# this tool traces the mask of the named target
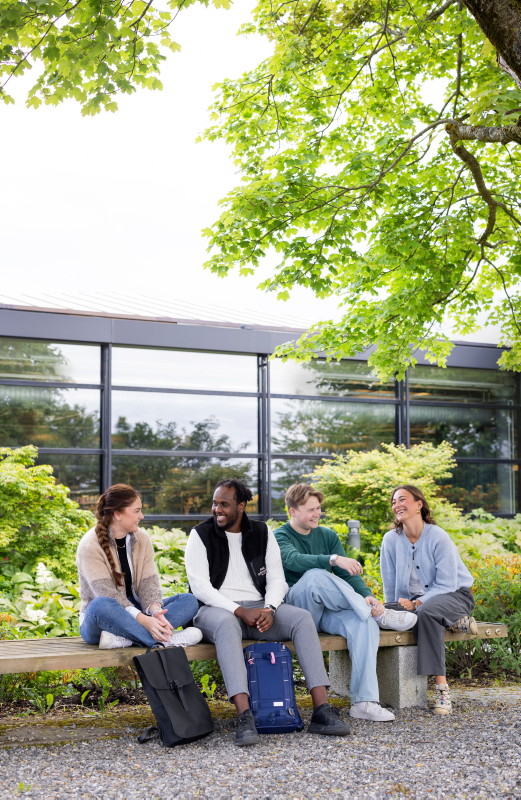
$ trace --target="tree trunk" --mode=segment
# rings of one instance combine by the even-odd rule
[[[517,79],[518,84],[521,80],[521,0],[463,0],[465,5],[476,20],[486,36],[497,50],[500,66],[502,59]]]

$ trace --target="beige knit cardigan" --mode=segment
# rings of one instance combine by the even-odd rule
[[[95,529],[91,528],[82,538],[77,548],[76,561],[78,571],[81,601],[80,618],[82,618],[89,604],[94,598],[102,596],[116,599],[124,609],[131,605],[126,595],[125,585],[116,587],[107,557],[99,544]],[[130,550],[129,561],[132,574],[132,587],[136,598],[144,612],[153,603],[161,603],[162,597],[159,575],[154,562],[152,541],[146,531],[138,528],[135,533],[130,533]],[[109,531],[109,543],[116,567],[119,563],[115,541]]]

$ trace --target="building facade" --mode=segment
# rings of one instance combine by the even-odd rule
[[[519,442],[521,401],[519,375],[497,370],[498,349],[490,345],[457,344],[445,370],[420,362],[404,382],[378,382],[363,357],[330,364],[320,359],[308,365],[269,359],[277,344],[296,338],[302,331],[216,323],[202,323],[9,308],[0,309],[0,446],[37,445],[40,463],[52,464],[57,479],[71,488],[71,497],[90,508],[101,491],[113,482],[131,483],[142,493],[147,521],[187,528],[208,514],[215,481],[228,476],[244,477],[256,495],[252,511],[263,518],[284,518],[284,488],[308,475],[321,460],[335,454],[377,448],[384,442],[414,443],[448,441],[456,447],[457,468],[443,492],[466,510],[481,507],[497,515],[510,516],[520,511]]]

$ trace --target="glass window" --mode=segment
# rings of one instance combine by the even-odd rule
[[[457,448],[456,456],[465,457],[500,458],[517,458],[517,444],[514,429],[513,412],[509,409],[422,406],[410,405],[410,416],[411,444],[416,444],[422,441],[430,442],[436,445],[445,439]]]
[[[409,372],[409,389],[411,399],[422,399],[467,402],[497,402],[513,403],[517,402],[517,376],[513,373],[491,370],[449,367],[444,369],[436,367],[424,366],[417,366]]]
[[[100,456],[88,456],[71,453],[66,455],[58,454],[40,454],[36,462],[38,464],[48,464],[52,466],[56,480],[70,489],[70,497],[82,507],[93,511],[100,493]]]
[[[114,391],[112,395],[113,447],[117,449],[162,449],[208,451],[240,452],[244,451],[257,452],[257,398],[170,394],[165,393]]]
[[[99,390],[80,389],[56,389],[37,386],[26,387],[18,386],[0,386],[0,445],[13,447],[28,444],[32,444],[42,447],[83,447],[96,448],[100,446],[100,429],[99,418],[100,396]]]
[[[340,453],[350,450],[378,448],[382,442],[393,442],[395,438],[395,405],[382,404],[329,402],[317,400],[273,399],[271,403],[272,449],[274,453]]]
[[[519,512],[516,501],[518,489],[518,465],[498,463],[481,464],[464,463],[458,465],[455,469],[451,480],[443,484],[442,489],[445,497],[467,512],[477,508],[482,508],[491,513],[511,515]]]
[[[307,363],[301,363],[289,360],[284,362],[280,359],[272,359],[270,363],[270,391],[274,394],[291,394],[335,396],[384,397],[395,397],[395,381],[381,383],[366,363],[355,361],[328,362],[324,360],[317,360]]]
[[[271,478],[272,514],[278,514],[285,513],[286,509],[284,501],[285,494],[288,488],[294,483],[309,482],[313,471],[316,466],[320,465],[325,461],[322,459],[291,459],[273,458],[271,464]]]
[[[112,482],[129,484],[137,489],[142,496],[144,513],[162,514],[203,514],[209,517],[215,484],[221,479],[233,477],[243,480],[252,490],[254,497],[248,505],[248,511],[255,513],[258,508],[258,465],[256,460],[235,459],[150,457],[114,456]]]
[[[256,356],[224,353],[210,353],[198,351],[164,350],[148,348],[134,348],[114,347],[112,351],[112,382],[114,386],[141,386],[178,389],[194,389],[216,391],[258,392]]]
[[[64,344],[38,340],[29,340],[10,338],[0,338],[0,378],[5,379],[73,382],[78,383],[100,383],[100,347],[95,345]]]

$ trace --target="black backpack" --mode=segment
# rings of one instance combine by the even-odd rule
[[[169,747],[194,741],[211,733],[214,727],[208,704],[194,682],[186,654],[182,647],[160,647],[149,650],[146,654],[134,657],[134,662],[144,690],[158,725],[150,727],[138,737],[138,742],[145,743],[159,734],[163,745]]]

